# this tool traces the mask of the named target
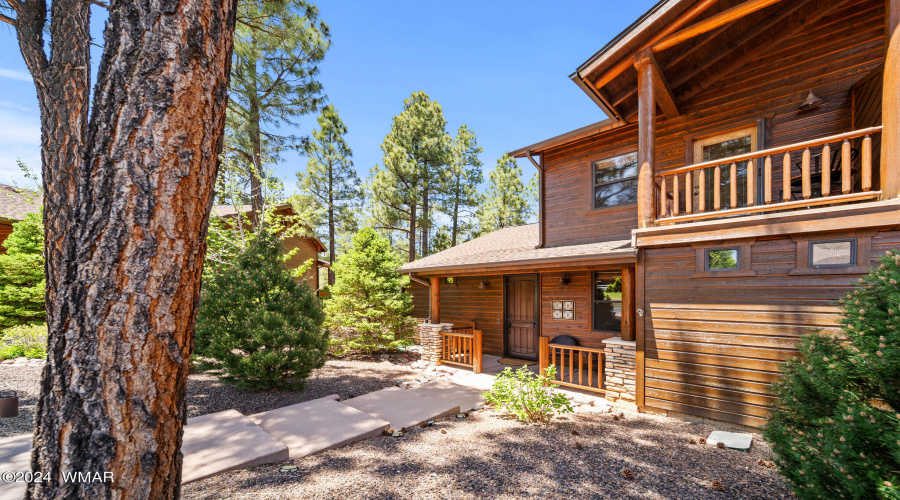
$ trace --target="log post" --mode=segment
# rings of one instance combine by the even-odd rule
[[[635,341],[635,267],[622,268],[622,299],[621,306],[622,310],[621,325],[621,336],[622,340]]]
[[[885,24],[886,34],[886,55],[883,76],[882,118],[883,124],[880,165],[880,176],[882,199],[892,199],[900,196],[900,131],[900,0],[886,0]]]
[[[429,280],[431,281],[430,292],[430,320],[432,324],[440,323],[440,277],[433,277]]]
[[[656,105],[655,91],[653,79],[652,53],[648,48],[636,53],[634,62],[638,75],[638,137],[639,141],[638,150],[638,221],[640,229],[654,225],[655,145]],[[661,193],[659,202],[664,205],[665,193]]]
[[[550,339],[549,337],[541,336],[539,339],[539,368],[540,374],[544,374],[549,366],[549,343]]]
[[[473,349],[474,353],[473,360],[473,372],[479,375],[482,371],[483,354],[482,337],[483,334],[481,330],[473,330]]]

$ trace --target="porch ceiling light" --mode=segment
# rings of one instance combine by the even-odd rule
[[[801,111],[811,110],[816,108],[820,106],[824,101],[824,100],[818,97],[810,89],[810,91],[805,101],[802,103],[798,109]]]

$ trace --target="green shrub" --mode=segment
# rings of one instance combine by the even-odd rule
[[[305,380],[313,370],[324,365],[329,334],[323,327],[325,317],[318,299],[307,283],[298,281],[284,265],[281,244],[276,237],[264,232],[253,239],[245,251],[240,253],[230,262],[209,263],[201,295],[201,302],[197,320],[195,352],[205,359],[203,366],[218,370],[221,379],[244,388],[275,388],[302,389]]]
[[[369,352],[399,348],[410,344],[416,322],[408,316],[412,310],[412,296],[404,290],[409,286],[409,277],[397,272],[403,261],[393,252],[389,242],[370,228],[365,228],[354,234],[349,250],[337,260],[333,267],[336,278],[335,284],[329,287],[330,296],[325,306],[330,326],[341,332],[344,349],[358,349]]]
[[[900,286],[900,255],[889,252],[881,260],[881,264],[859,282],[860,287],[842,301],[842,336],[814,333],[804,337],[799,344],[800,358],[788,362],[783,368],[784,376],[774,387],[777,404],[764,430],[764,437],[772,444],[780,470],[800,499],[837,498],[900,499]]]
[[[22,325],[6,329],[0,336],[0,359],[10,359],[20,357],[26,357],[34,359],[42,359],[46,358],[47,339],[47,328],[45,324],[39,325]]]
[[[44,248],[43,227],[41,214],[27,214],[23,220],[13,224],[13,233],[2,243],[7,253],[0,255],[0,329],[23,324],[35,324],[44,322],[46,317],[44,304],[45,294],[44,261],[42,253]]]
[[[565,395],[555,390],[555,386],[551,382],[556,374],[556,368],[553,364],[547,368],[545,375],[537,375],[524,366],[514,372],[509,368],[504,369],[496,378],[491,390],[483,394],[487,402],[511,414],[524,421],[545,423],[550,421],[555,413],[573,413],[572,405]]]

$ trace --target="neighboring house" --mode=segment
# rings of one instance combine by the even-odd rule
[[[323,243],[314,235],[310,233],[310,235],[294,235],[283,240],[284,250],[288,252],[296,248],[298,250],[286,263],[289,268],[296,268],[302,265],[310,259],[314,261],[313,266],[303,275],[303,279],[308,280],[315,291],[320,288],[320,268],[326,268],[326,274],[329,262],[319,259],[318,254],[327,250]],[[237,215],[237,211],[233,205],[214,205],[211,216],[226,218],[231,218]],[[275,213],[280,215],[289,216],[296,214],[290,204],[275,205]],[[241,208],[248,218],[251,211],[251,205],[245,205]]]
[[[37,192],[18,188],[0,183],[0,253],[5,253],[5,249],[1,245],[12,232],[14,223],[23,220],[26,214],[39,212],[42,205],[42,196]]]
[[[797,337],[813,330],[838,332],[838,300],[848,293],[877,257],[900,243],[900,46],[886,46],[885,23],[900,20],[900,3],[880,0],[663,0],[574,71],[570,78],[612,118],[512,152],[516,158],[527,158],[541,172],[539,224],[506,228],[405,265],[401,270],[413,276],[414,316],[465,327],[472,322],[481,333],[482,353],[562,364],[567,383],[605,390],[608,399],[630,401],[646,411],[705,418],[755,427],[762,426],[774,400],[770,390],[784,361],[796,355]],[[553,347],[549,338],[570,335],[578,347]]]

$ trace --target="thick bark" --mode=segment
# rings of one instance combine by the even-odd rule
[[[423,207],[422,212],[424,217],[421,225],[422,236],[421,234],[421,247],[420,251],[423,258],[428,255],[428,233],[429,229],[428,224],[429,216],[429,190],[427,186],[423,189]]]
[[[456,246],[458,229],[459,203],[460,184],[461,184],[460,176],[457,176],[456,181],[456,188],[453,195],[452,229],[451,232],[451,247]]]
[[[205,238],[223,132],[236,2],[232,0],[112,1],[91,120],[87,120],[89,77],[89,3],[81,0],[55,0],[52,7],[52,54],[49,63],[31,45],[41,40],[20,10],[16,26],[23,54],[36,81],[42,118],[42,163],[45,194],[47,297],[49,344],[37,414],[32,469],[48,475],[43,482],[29,485],[28,498],[174,498],[180,493],[182,427],[186,416],[184,400],[205,249]],[[63,482],[64,472],[113,473],[113,482]]]
[[[409,240],[409,262],[412,262],[416,260],[416,239],[417,235],[416,230],[416,213],[417,207],[415,203],[411,203],[410,208]]]
[[[251,74],[249,120],[249,133],[250,137],[252,161],[250,177],[251,194],[251,221],[254,228],[259,228],[264,205],[262,190],[262,178],[261,139],[259,98],[256,91],[258,87],[255,64],[250,67]]]
[[[335,234],[334,211],[334,170],[333,165],[329,165],[328,170],[329,181],[328,194],[328,204],[329,244],[329,263],[333,266],[335,258]],[[328,273],[328,285],[334,285],[334,276],[329,266]]]

